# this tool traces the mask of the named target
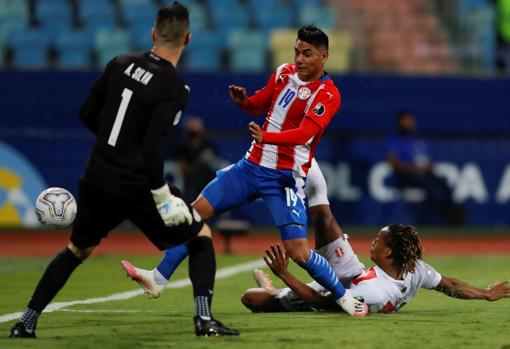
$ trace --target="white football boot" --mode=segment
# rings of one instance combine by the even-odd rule
[[[368,311],[368,306],[362,302],[351,296],[347,289],[344,296],[336,300],[336,303],[346,312],[352,316],[361,317],[367,315]]]
[[[143,289],[150,299],[159,298],[164,288],[164,285],[158,285],[154,279],[153,270],[147,270],[135,267],[129,262],[124,259],[121,263],[122,267],[126,272],[128,277],[137,282],[139,286]]]
[[[253,277],[257,285],[261,288],[263,288],[271,294],[276,296],[279,292],[279,290],[274,287],[270,278],[268,274],[263,271],[258,269],[254,269],[253,272]]]

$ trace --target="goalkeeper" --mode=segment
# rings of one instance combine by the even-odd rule
[[[176,71],[176,66],[184,49],[190,40],[188,9],[177,2],[159,10],[152,33],[154,48],[149,51],[124,54],[113,58],[93,86],[79,113],[80,118],[97,137],[84,174],[79,183],[78,209],[69,244],[51,261],[38,284],[25,312],[11,330],[10,338],[34,338],[37,321],[43,310],[57,294],[77,267],[91,254],[93,250],[110,231],[127,218],[136,225],[156,247],[162,250],[185,243],[200,232],[207,232],[208,228],[181,198],[181,194],[178,189],[167,184],[163,174],[165,141],[171,130],[178,124],[187,101],[190,90]],[[190,257],[190,277],[193,284],[196,313],[194,320],[196,336],[223,335],[238,335],[237,331],[226,327],[211,316],[210,307],[215,274],[215,260],[214,251],[210,238],[202,236],[187,244]]]

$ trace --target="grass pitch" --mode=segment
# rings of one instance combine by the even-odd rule
[[[244,289],[255,286],[250,272],[244,272],[225,279],[217,280],[213,308],[214,315],[228,325],[241,330],[241,336],[226,338],[195,338],[192,325],[193,307],[191,287],[165,290],[160,300],[149,300],[143,295],[128,300],[73,306],[51,313],[43,314],[39,321],[36,340],[15,340],[7,338],[8,331],[15,321],[0,322],[0,348],[215,348],[287,348],[291,349],[328,348],[442,348],[510,348],[510,298],[498,302],[466,301],[450,298],[435,291],[424,290],[398,313],[370,315],[364,318],[353,318],[341,313],[294,313],[252,314],[242,306],[239,299]],[[68,301],[107,296],[116,293],[137,289],[136,285],[128,281],[120,267],[119,261],[127,256],[103,256],[91,259],[78,268],[55,301]],[[49,259],[31,259],[0,259],[0,316],[23,310],[35,286]],[[426,259],[444,275],[454,276],[482,288],[497,280],[510,279],[510,256],[448,257]],[[218,256],[218,269],[252,260],[258,256]],[[158,262],[158,256],[134,256],[127,258],[136,265],[148,268]],[[178,270],[173,280],[187,277],[186,265]],[[308,279],[302,271],[292,266],[302,277]]]

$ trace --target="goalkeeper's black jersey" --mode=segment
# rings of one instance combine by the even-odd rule
[[[108,63],[103,73],[94,84],[88,97],[80,109],[79,117],[97,137],[85,173],[86,177],[100,185],[113,191],[125,191],[150,188],[155,189],[163,186],[165,182],[163,173],[165,140],[172,128],[178,124],[189,93],[189,88],[180,77],[171,63],[150,52],[137,52],[118,56]]]

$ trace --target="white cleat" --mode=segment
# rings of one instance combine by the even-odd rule
[[[368,311],[368,306],[362,302],[351,296],[351,295],[347,293],[335,302],[346,312],[352,316],[361,317],[367,315]]]
[[[264,289],[273,295],[277,295],[280,291],[274,287],[272,281],[269,276],[268,274],[263,271],[258,269],[254,269],[253,272],[253,277],[256,283],[259,287]]]
[[[121,263],[122,267],[126,272],[128,277],[137,282],[139,286],[143,289],[150,299],[159,298],[164,288],[164,285],[158,285],[154,279],[153,272],[149,270],[138,268],[134,266],[129,262],[124,259]]]

